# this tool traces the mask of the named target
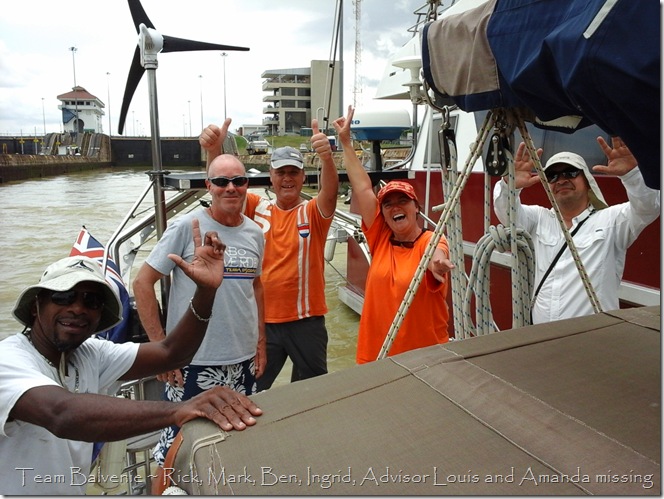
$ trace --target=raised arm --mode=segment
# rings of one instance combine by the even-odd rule
[[[532,160],[524,142],[521,142],[518,147],[514,157],[515,179],[515,188],[518,189],[526,188],[539,183],[540,181],[537,174],[533,173],[534,165],[534,161]],[[539,157],[541,158],[543,151],[540,147],[537,151]],[[503,181],[507,184],[507,178],[503,176]]]
[[[317,119],[312,119],[312,128],[313,134],[311,138],[312,147],[319,156],[322,164],[321,171],[320,189],[318,195],[318,205],[322,214],[326,217],[330,217],[335,213],[339,182],[337,169],[333,159],[332,152],[329,140],[325,134],[320,132]]]
[[[592,167],[592,171],[611,175],[622,176],[628,173],[632,170],[637,167],[637,161],[627,146],[620,137],[612,137],[612,143],[610,147],[603,137],[599,136],[597,142],[607,158],[607,165],[596,165]]]
[[[178,255],[170,254],[169,256],[197,286],[190,307],[170,333],[161,341],[152,341],[140,345],[136,361],[122,379],[134,379],[159,373],[178,368],[188,364],[202,342],[208,323],[202,320],[210,317],[216,291],[223,278],[223,256],[225,247],[215,232],[208,232],[202,239],[198,219],[193,219],[192,226],[195,249],[193,262],[188,263]]]
[[[58,386],[46,385],[28,389],[14,405],[10,413],[10,418],[27,422],[44,427],[60,438],[87,441],[113,441],[155,430],[174,424],[179,426],[197,417],[205,417],[215,422],[224,430],[241,430],[255,423],[254,416],[261,415],[261,410],[245,396],[237,393],[226,387],[217,387],[180,404],[152,401],[138,401],[87,393],[72,393]],[[208,326],[190,310],[183,317],[169,337],[160,342],[151,342],[140,345],[136,359],[126,376],[138,378],[183,365],[188,362],[198,348]],[[176,255],[168,255],[198,285],[191,304],[201,318],[210,316],[217,287],[221,284],[224,246],[215,233],[206,233],[205,237],[201,239],[198,221],[193,221],[193,230],[196,247],[194,259],[190,265]]]
[[[221,127],[213,124],[207,126],[201,133],[199,137],[199,143],[203,149],[207,152],[206,167],[206,172],[211,163],[215,158],[223,153],[223,146],[228,134],[228,129],[232,120],[228,117],[224,122]]]
[[[597,141],[608,159],[608,165],[595,165],[591,170],[611,175],[618,175],[626,191],[629,203],[623,206],[629,221],[629,233],[626,237],[630,244],[640,233],[644,228],[658,218],[661,210],[660,191],[647,187],[640,171],[637,167],[637,161],[625,143],[618,137],[613,137],[611,146],[601,137],[597,137]]]
[[[354,150],[350,131],[354,110],[352,106],[349,106],[347,116],[338,118],[333,123],[343,149],[344,159],[344,165],[348,175],[352,188],[352,195],[358,202],[359,211],[364,223],[367,227],[371,227],[376,217],[378,201],[374,192],[370,177],[362,165]]]

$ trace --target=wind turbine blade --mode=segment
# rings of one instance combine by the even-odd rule
[[[139,0],[128,0],[129,7],[135,27],[138,34],[139,32],[139,27],[141,23],[145,24],[148,28],[156,29],[148,17]]]
[[[140,62],[140,49],[137,45],[134,55],[127,80],[126,86],[121,109],[118,127],[118,133],[122,135],[125,122],[131,100],[140,81],[145,71]]]
[[[249,51],[249,47],[240,47],[236,46],[203,42],[185,39],[163,35],[164,43],[162,52],[173,52],[196,51],[208,50],[235,51]]]

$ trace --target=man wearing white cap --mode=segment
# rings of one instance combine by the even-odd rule
[[[660,215],[660,192],[646,186],[634,157],[619,137],[612,138],[612,147],[600,136],[597,140],[607,157],[608,165],[595,165],[592,171],[619,176],[627,193],[628,202],[608,207],[597,184],[583,158],[575,153],[563,152],[554,155],[546,163],[544,171],[565,223],[574,239],[575,245],[603,310],[619,309],[618,292],[623,273],[627,249],[644,229]],[[521,205],[517,195],[516,224],[531,235],[535,248],[536,261],[535,294],[532,310],[533,324],[592,314],[594,310],[585,290],[553,210],[538,206]],[[539,177],[533,173],[534,164],[522,142],[515,155],[515,187],[519,190],[539,183]],[[501,223],[508,224],[508,194],[506,179],[494,186],[494,209]],[[537,153],[542,156],[542,148]]]
[[[326,307],[324,268],[324,248],[335,210],[338,191],[338,175],[327,136],[318,130],[318,121],[313,119],[311,143],[321,160],[320,187],[317,197],[306,201],[300,196],[305,179],[304,158],[298,150],[287,146],[273,150],[270,166],[270,179],[277,200],[265,199],[255,193],[248,193],[245,214],[261,226],[265,239],[265,248],[262,278],[265,296],[265,328],[267,340],[267,362],[264,374],[256,380],[259,392],[270,388],[289,356],[293,364],[291,382],[327,373],[327,348],[328,336],[325,324]],[[200,135],[200,144],[208,153],[208,166],[221,151],[230,123],[228,118],[220,128],[210,124]]]
[[[204,338],[216,291],[222,280],[224,245],[215,233],[209,232],[202,238],[196,220],[192,225],[196,248],[194,260],[190,264],[173,254],[172,260],[197,284],[187,312],[169,337],[160,342],[117,344],[90,336],[115,326],[122,318],[122,303],[106,280],[98,262],[83,256],[67,257],[47,267],[38,284],[28,287],[18,299],[12,314],[25,328],[22,333],[11,336],[0,342],[0,459],[0,495],[61,495],[84,494],[88,480],[94,441],[114,441],[156,430],[171,424],[181,424],[198,417],[207,417],[225,430],[243,429],[252,424],[261,412],[249,399],[226,388],[218,388],[186,402],[180,403],[129,400],[122,397],[108,397],[117,391],[119,380],[134,380],[188,364]]]

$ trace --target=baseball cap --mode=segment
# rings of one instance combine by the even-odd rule
[[[295,148],[289,146],[285,146],[275,149],[271,156],[271,168],[277,169],[286,166],[294,166],[302,170],[304,166],[304,160],[302,154]]]
[[[96,260],[83,256],[65,257],[48,266],[42,275],[39,284],[28,287],[20,295],[13,310],[14,317],[25,326],[31,326],[33,318],[31,314],[31,308],[35,298],[41,290],[60,291],[68,291],[81,282],[95,282],[103,285],[104,303],[100,321],[94,333],[102,332],[118,324],[122,319],[122,305],[116,293],[106,280],[99,264]]]
[[[399,181],[395,180],[389,182],[378,192],[377,197],[379,204],[382,204],[382,201],[386,195],[395,192],[400,192],[406,195],[411,199],[419,203],[419,201],[417,197],[414,189],[412,185],[408,183],[403,181]]]
[[[560,164],[567,164],[582,171],[588,183],[590,189],[589,194],[590,201],[594,208],[598,210],[604,209],[608,206],[595,179],[585,161],[580,155],[570,152],[561,152],[552,156],[546,163],[544,170],[545,171],[552,166]]]

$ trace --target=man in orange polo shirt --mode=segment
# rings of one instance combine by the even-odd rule
[[[248,192],[245,213],[262,227],[265,238],[265,248],[262,279],[265,296],[265,316],[267,343],[267,363],[264,374],[257,379],[258,391],[270,388],[289,356],[293,364],[291,382],[327,373],[327,346],[328,338],[324,317],[326,313],[324,266],[324,247],[336,206],[338,190],[338,176],[327,135],[318,131],[318,121],[313,119],[311,143],[322,162],[319,194],[309,201],[299,197],[305,180],[304,159],[299,151],[291,147],[277,148],[271,155],[270,178],[277,199],[269,200]],[[200,144],[207,152],[208,165],[221,151],[231,120],[227,119],[221,128],[210,124],[200,135]]]

